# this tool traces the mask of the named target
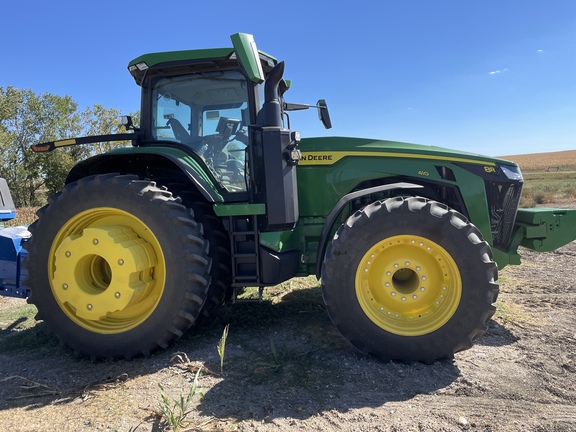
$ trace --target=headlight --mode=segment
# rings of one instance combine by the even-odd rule
[[[500,165],[500,167],[502,171],[506,176],[509,180],[519,181],[523,181],[523,177],[519,167],[517,166],[510,166]]]

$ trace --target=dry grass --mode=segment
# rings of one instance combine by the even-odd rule
[[[576,150],[570,150],[566,151],[554,152],[520,155],[502,156],[500,158],[512,161],[518,164],[524,172],[539,171],[545,171],[549,172],[562,171],[571,171],[576,170]]]
[[[521,207],[531,207],[544,204],[574,203],[576,200],[576,173],[571,172],[563,179],[533,179],[527,178],[524,187],[520,204]]]
[[[516,163],[521,167],[525,181],[520,207],[532,207],[543,204],[573,202],[576,200],[576,150],[564,151],[522,155],[502,156],[503,159],[510,160]]]
[[[9,226],[28,226],[36,220],[36,212],[40,207],[25,207],[17,209],[17,214],[15,219],[9,221],[4,225]]]

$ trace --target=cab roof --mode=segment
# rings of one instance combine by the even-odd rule
[[[129,71],[136,81],[140,86],[144,77],[148,69],[161,69],[182,66],[188,66],[201,71],[227,69],[238,66],[238,62],[236,58],[236,54],[233,48],[216,48],[212,49],[204,49],[161,52],[145,54],[138,57],[129,62],[128,67]],[[277,64],[277,60],[273,57],[261,51],[258,51],[264,72],[267,72]]]

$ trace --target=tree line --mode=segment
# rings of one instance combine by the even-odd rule
[[[49,153],[34,153],[29,146],[33,144],[81,136],[121,133],[125,132],[120,122],[121,112],[113,108],[107,108],[98,104],[80,111],[77,103],[69,96],[60,96],[48,93],[38,94],[29,89],[25,90],[9,86],[0,88],[0,177],[5,178],[8,183],[14,203],[18,207],[39,206],[46,202],[47,197],[57,192],[63,187],[67,174],[76,163],[93,155],[98,154],[130,143],[125,141],[99,143],[94,145],[80,145],[61,148]],[[129,113],[134,120],[135,124],[139,124],[139,113]]]

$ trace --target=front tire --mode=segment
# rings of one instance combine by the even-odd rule
[[[39,219],[29,227],[33,237],[28,245],[28,285],[32,292],[29,302],[37,306],[38,315],[59,338],[77,352],[93,358],[132,358],[138,355],[148,355],[158,347],[165,348],[195,322],[206,299],[210,263],[201,225],[196,222],[189,210],[177,203],[170,193],[147,180],[140,180],[135,176],[110,174],[85,178],[65,186],[61,192],[50,198],[49,203],[38,212]]]
[[[479,230],[462,215],[440,203],[417,197],[398,197],[373,203],[355,213],[341,226],[327,250],[322,272],[322,291],[329,315],[344,336],[362,353],[374,355],[382,360],[419,361],[430,363],[438,359],[453,358],[454,353],[471,347],[473,340],[485,332],[488,322],[495,310],[493,304],[498,294],[497,271],[489,245],[483,240]]]

